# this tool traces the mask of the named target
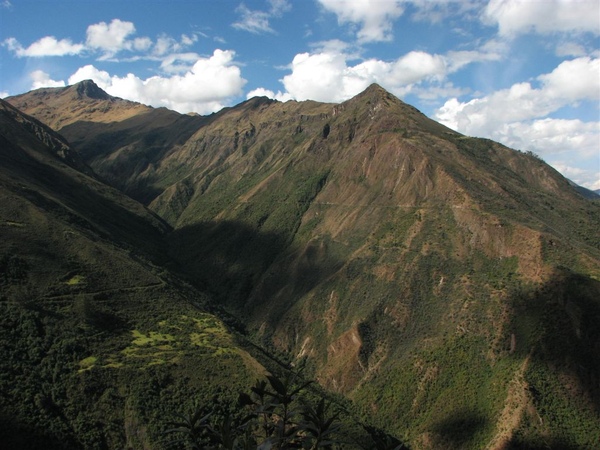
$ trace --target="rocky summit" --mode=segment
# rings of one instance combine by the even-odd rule
[[[48,323],[62,324],[64,311],[44,306],[57,296],[73,311],[88,308],[120,318],[118,328],[99,328],[82,315],[67,315],[70,326],[96,330],[115,344],[88,343],[61,369],[68,382],[59,403],[44,386],[35,414],[56,418],[50,436],[69,436],[77,449],[77,435],[95,432],[99,442],[144,442],[144,448],[162,448],[157,435],[162,395],[181,398],[190,387],[213,393],[212,374],[189,348],[206,350],[204,320],[218,322],[220,345],[237,356],[222,366],[232,375],[231,387],[252,382],[274,360],[302,370],[354,416],[418,449],[594,448],[600,438],[600,202],[588,197],[539,158],[489,140],[469,137],[442,126],[376,85],[340,104],[252,99],[209,116],[184,115],[111,97],[89,80],[72,87],[42,89],[6,99],[40,129],[42,122],[55,130],[47,132],[90,171],[72,164],[53,175],[59,184],[43,185],[45,169],[32,176],[26,163],[7,153],[13,168],[2,172],[10,191],[3,205],[23,203],[18,181],[27,178],[28,202],[34,202],[36,220],[22,216],[23,207],[4,208],[1,219],[10,239],[4,240],[2,262],[34,269],[38,261],[54,261],[52,271],[37,270],[15,279],[5,276],[2,286],[5,304],[30,283],[35,292],[24,296],[35,313],[37,331]],[[128,266],[117,272],[129,280],[116,292],[107,284],[115,266],[91,247],[84,254],[65,254],[52,245],[42,259],[21,249],[23,228],[77,233],[116,250],[111,257]],[[120,411],[111,423],[91,422],[91,415],[76,423],[78,391],[96,383],[120,387],[94,402]],[[162,380],[143,405],[126,381],[134,369]],[[87,202],[66,202],[76,178],[81,190],[101,192]],[[154,364],[131,366],[129,355],[153,346]],[[23,148],[21,135],[2,128],[2,141]],[[152,286],[152,312],[133,299]],[[12,402],[30,401],[2,386],[1,395]],[[81,229],[65,228],[64,217],[78,217]],[[111,209],[89,211],[108,194]],[[60,210],[62,219],[61,225],[49,225],[48,215]],[[40,196],[61,206],[47,209]],[[12,359],[20,346],[3,349]],[[190,368],[203,367],[203,381]],[[184,353],[197,362],[181,363]],[[59,238],[40,234],[40,242]],[[33,423],[18,415],[20,423]]]

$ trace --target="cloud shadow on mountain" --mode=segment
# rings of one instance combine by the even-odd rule
[[[449,417],[438,423],[434,426],[433,431],[440,436],[441,440],[449,444],[449,448],[462,448],[469,447],[471,442],[481,430],[485,428],[487,421],[484,417],[468,410],[462,410],[454,413]]]
[[[289,288],[290,296],[283,307],[286,311],[293,303],[311,290],[342,264],[330,256],[318,258],[307,257],[306,253],[312,253],[309,245],[307,249],[297,249],[288,236],[269,231],[257,230],[241,222],[224,221],[196,223],[173,231],[169,237],[169,246],[171,255],[178,265],[177,270],[187,275],[195,285],[210,292],[220,304],[234,311],[243,313],[248,311],[248,299],[256,297],[255,292],[259,287],[259,295],[272,295],[275,289]],[[251,308],[258,308],[269,302],[269,298],[263,298],[261,302],[253,302]],[[269,314],[276,310],[281,312],[281,305],[268,305]],[[294,258],[298,260],[294,263],[290,263]]]

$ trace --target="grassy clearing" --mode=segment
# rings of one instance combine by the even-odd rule
[[[157,365],[174,363],[186,354],[193,352],[212,357],[238,353],[231,337],[224,325],[213,316],[202,314],[198,317],[181,316],[170,320],[163,320],[157,323],[158,330],[143,330],[137,329],[131,330],[132,341],[117,355],[113,355],[108,359],[110,363],[102,367],[120,368],[124,366],[137,366],[146,367]]]
[[[151,346],[161,346],[165,342],[171,342],[175,340],[174,336],[170,334],[165,334],[158,332],[151,331],[146,335],[142,333],[138,330],[132,330],[132,334],[134,338],[132,342],[133,345],[140,346],[150,345]]]
[[[81,284],[85,279],[86,277],[82,275],[76,274],[78,275],[75,275],[66,281],[65,280],[65,284],[70,285],[68,286],[73,286]]]
[[[6,220],[5,223],[6,226],[21,228],[27,227],[26,226],[26,224],[19,222],[12,221]]]
[[[79,373],[90,370],[94,367],[98,359],[96,356],[90,356],[80,361],[79,364],[80,369],[78,371]]]

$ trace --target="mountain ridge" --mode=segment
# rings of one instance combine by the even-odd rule
[[[582,198],[565,178],[538,158],[485,139],[467,137],[438,124],[374,84],[360,94],[344,103],[285,102],[256,97],[207,117],[186,118],[176,113],[139,114],[119,122],[106,122],[110,112],[72,123],[60,129],[99,174],[112,174],[111,183],[141,200],[173,227],[166,235],[168,252],[177,269],[212,294],[214,302],[241,318],[256,340],[304,365],[322,385],[355,400],[363,413],[388,430],[408,437],[416,448],[534,447],[540,443],[562,448],[586,446],[597,436],[600,394],[593,381],[600,372],[597,362],[600,278],[599,204]],[[38,111],[60,106],[49,91]],[[521,410],[512,404],[516,397],[525,403]],[[515,415],[510,425],[500,418]],[[574,419],[585,432],[574,431]]]
[[[255,376],[263,376],[265,369],[247,352],[224,322],[209,312],[208,297],[169,272],[163,236],[171,229],[163,220],[134,200],[70,164],[71,147],[51,129],[0,100],[0,301],[0,442],[7,448],[44,449],[125,448],[164,448],[166,422],[156,417],[163,411],[169,418],[194,406],[195,395],[205,390],[229,402],[238,389],[246,388]]]

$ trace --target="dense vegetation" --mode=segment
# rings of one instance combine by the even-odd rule
[[[464,137],[432,121],[374,85],[358,97],[339,105],[254,99],[206,118],[183,118],[166,111],[154,112],[103,96],[88,99],[69,88],[45,91],[46,104],[36,101],[35,111],[50,111],[57,124],[64,113],[66,137],[75,140],[89,162],[115,185],[148,204],[166,223],[115,190],[63,166],[55,152],[10,129],[1,162],[0,306],[6,310],[2,317],[0,391],[6,441],[21,445],[47,442],[60,448],[164,448],[179,436],[187,439],[174,447],[252,448],[401,445],[389,435],[405,438],[414,449],[593,448],[600,438],[600,352],[600,271],[600,203],[583,199],[571,185],[539,159],[486,140]],[[302,381],[286,378],[291,367],[300,367],[330,393],[302,387]],[[74,101],[88,106],[90,121],[82,123],[61,107]],[[128,119],[106,126],[112,108],[129,114]],[[330,442],[319,441],[315,433],[329,422]],[[43,135],[41,123],[25,127]]]
[[[165,432],[180,436],[172,443],[185,443],[196,449],[287,449],[296,448],[309,449],[370,448],[380,450],[400,450],[408,448],[397,439],[372,426],[360,424],[355,419],[353,428],[348,428],[347,422],[352,420],[351,416],[338,404],[307,390],[312,381],[305,382],[297,373],[289,372],[283,379],[269,374],[265,380],[259,380],[246,392],[241,392],[235,404],[221,402],[214,398],[210,405],[201,405],[187,415],[181,415],[179,421],[171,423],[174,427]]]

